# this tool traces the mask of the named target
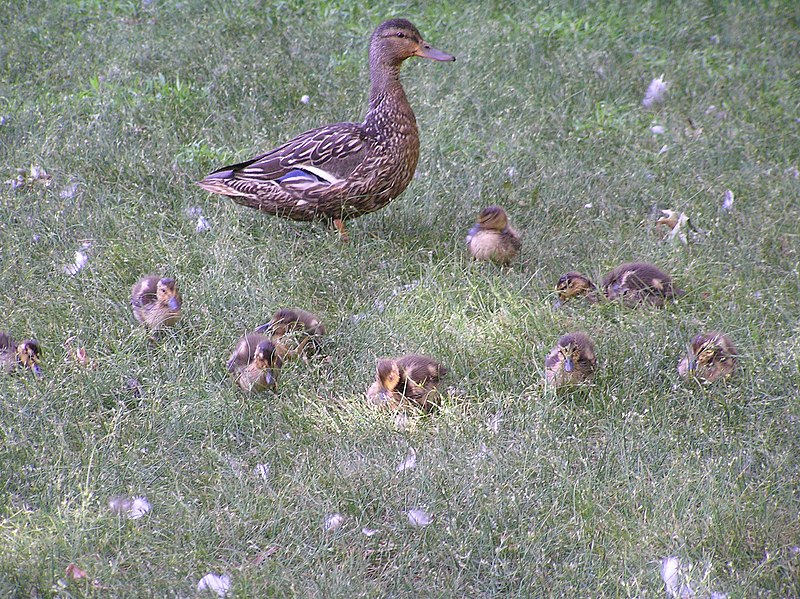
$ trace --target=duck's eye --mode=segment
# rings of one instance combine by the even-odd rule
[[[405,38],[406,36],[405,32],[399,31],[396,33],[396,37],[401,38]]]

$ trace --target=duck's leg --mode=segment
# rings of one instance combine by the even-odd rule
[[[344,220],[338,218],[333,220],[333,226],[339,231],[341,242],[348,243],[349,241],[349,236],[345,228]]]

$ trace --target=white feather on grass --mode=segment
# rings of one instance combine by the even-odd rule
[[[646,108],[650,108],[657,104],[663,103],[665,99],[669,84],[663,80],[663,73],[661,76],[652,80],[649,85],[645,93],[642,103]]]
[[[217,594],[218,597],[226,597],[229,593],[232,582],[230,576],[226,574],[219,575],[212,573],[208,573],[200,579],[197,585],[198,592],[210,591]]]

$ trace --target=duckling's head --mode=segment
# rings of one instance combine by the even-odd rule
[[[282,366],[282,362],[277,353],[275,345],[270,340],[264,340],[257,345],[253,356],[253,363],[255,367],[264,372],[265,381],[268,386],[274,386],[276,383],[275,377],[272,372],[272,369],[278,369]]]
[[[596,360],[593,343],[587,335],[579,333],[566,335],[559,340],[559,352],[563,360],[563,367],[565,372],[570,373],[576,370],[585,374],[589,374],[593,371]]]
[[[596,290],[596,286],[587,276],[577,272],[572,271],[561,276],[555,288],[558,294],[558,299],[554,307],[558,307],[566,301],[571,298],[583,295],[588,295]]]
[[[378,361],[376,369],[377,379],[386,390],[393,391],[397,388],[400,382],[400,376],[399,367],[396,361],[388,359],[382,359]]]
[[[388,20],[381,24],[373,33],[370,44],[370,64],[382,64],[388,66],[399,66],[405,59],[415,56],[440,61],[455,61],[454,57],[433,47],[424,41],[419,31],[410,21],[400,18]]]
[[[493,205],[482,210],[478,218],[477,224],[484,229],[489,229],[501,231],[508,226],[508,217],[506,212],[501,206]]]
[[[689,347],[689,372],[694,373],[701,369],[712,367],[716,364],[723,364],[729,360],[736,358],[737,353],[736,349],[731,341],[726,335],[719,333],[708,333],[695,336],[691,341]]]
[[[156,289],[156,294],[157,300],[160,304],[168,306],[170,310],[177,312],[180,309],[182,301],[177,286],[175,279],[169,278],[163,278],[158,281]]]
[[[28,339],[17,346],[16,351],[18,360],[21,365],[26,368],[30,368],[37,377],[41,375],[40,361],[41,357],[41,348],[38,342],[34,339]]]

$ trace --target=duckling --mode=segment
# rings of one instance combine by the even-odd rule
[[[0,371],[9,373],[15,370],[18,366],[24,368],[30,368],[38,378],[41,374],[40,362],[41,356],[41,348],[38,342],[34,339],[28,339],[18,344],[5,332],[0,332]]]
[[[647,304],[657,307],[662,307],[668,299],[685,294],[683,290],[674,287],[672,279],[669,275],[653,264],[641,262],[633,262],[619,265],[604,278],[601,285],[605,296],[610,300],[621,298],[624,304],[631,307],[643,304]]]
[[[281,351],[280,347],[275,345],[268,337],[257,333],[250,333],[241,337],[227,362],[227,369],[233,376],[238,386],[247,393],[276,388],[278,373],[283,364],[283,360],[280,355]]]
[[[738,353],[732,341],[727,335],[717,332],[696,335],[691,341],[688,347],[688,355],[681,360],[678,366],[679,375],[687,382],[694,378],[702,382],[709,383],[732,376],[736,368]]]
[[[517,255],[521,247],[521,238],[518,232],[509,225],[507,213],[501,206],[493,205],[482,210],[477,221],[469,231],[466,240],[469,251],[474,259],[484,261],[490,261],[506,267]]]
[[[435,406],[434,398],[437,392],[437,387],[442,377],[446,376],[448,370],[442,364],[430,357],[422,355],[406,355],[398,358],[390,359],[385,358],[378,361],[376,371],[376,381],[367,389],[367,398],[374,405],[395,410],[403,406],[412,405],[426,412],[431,411]]]
[[[285,344],[283,338],[289,333],[298,333],[300,340],[293,352],[299,355],[303,354],[308,355],[313,353],[321,344],[322,337],[327,333],[319,317],[314,314],[299,308],[283,308],[276,311],[269,322],[256,328],[254,332],[271,334],[273,341],[279,340]]]
[[[561,337],[556,345],[547,356],[545,361],[546,379],[547,383],[557,388],[581,383],[592,379],[596,365],[596,356],[593,342],[587,334],[582,332],[574,332]]]
[[[175,279],[169,278],[161,278],[151,274],[140,279],[132,288],[131,301],[134,316],[138,322],[144,323],[151,331],[157,331],[164,327],[173,325],[179,320],[182,301]]]
[[[561,276],[558,281],[555,289],[558,294],[558,298],[555,303],[554,307],[558,308],[565,302],[573,297],[586,296],[588,300],[595,304],[598,301],[597,290],[596,286],[589,277],[579,272],[571,271]]]

